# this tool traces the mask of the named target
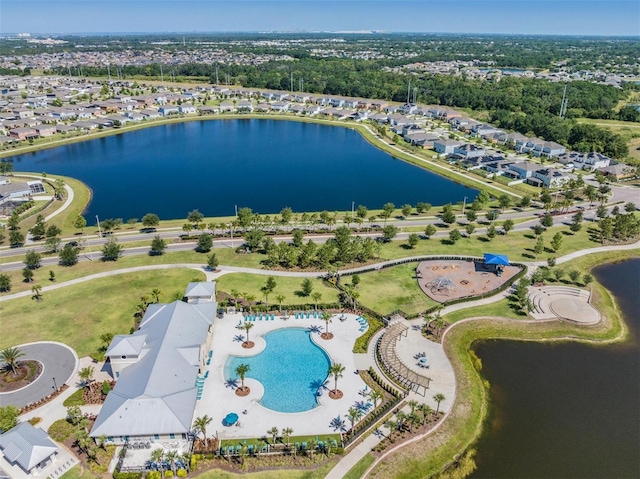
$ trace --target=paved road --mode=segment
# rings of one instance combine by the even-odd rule
[[[11,405],[22,407],[30,403],[36,402],[54,392],[54,384],[59,388],[73,376],[77,369],[78,357],[72,349],[62,343],[48,342],[39,342],[17,347],[26,354],[22,359],[33,359],[39,361],[45,366],[41,376],[25,388],[12,392],[0,394],[0,406]]]

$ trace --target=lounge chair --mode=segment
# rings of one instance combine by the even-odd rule
[[[302,442],[302,447],[303,449],[307,449],[307,442],[305,441]]]
[[[227,447],[225,446],[220,449],[221,456],[222,455],[226,455]]]
[[[261,451],[263,452],[267,452],[268,451],[268,447],[265,443],[262,447]]]
[[[300,444],[301,443],[297,442],[295,444],[295,449],[298,450],[300,448]]]

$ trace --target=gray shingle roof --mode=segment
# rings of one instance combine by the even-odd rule
[[[29,422],[25,422],[18,425],[0,436],[0,447],[6,459],[12,463],[16,463],[25,470],[28,471],[48,458],[58,450],[57,446],[51,441],[49,437],[42,429],[33,427]]]
[[[188,298],[193,297],[212,297],[215,293],[215,282],[190,282],[188,285],[184,296]]]
[[[197,393],[195,383],[198,372],[200,347],[205,341],[216,311],[216,302],[193,304],[176,301],[169,304],[153,304],[149,306],[138,331],[129,337],[145,336],[144,344],[138,361],[123,370],[113,391],[109,394],[91,431],[91,436],[134,436],[155,434],[184,433],[189,431],[194,411]],[[116,345],[112,342],[109,349],[116,349],[123,340],[119,340]]]

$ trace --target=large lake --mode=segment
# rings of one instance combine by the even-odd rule
[[[478,444],[477,469],[472,478],[638,478],[640,473],[640,317],[638,313],[640,306],[640,258],[599,267],[594,270],[595,277],[616,297],[630,331],[630,338],[627,342],[601,346],[576,343],[552,344],[495,341],[483,342],[475,348],[483,364],[483,374],[491,383],[490,397],[491,409],[484,434]]]
[[[386,202],[415,205],[419,201],[442,204],[474,199],[477,191],[392,157],[368,143],[361,135],[352,129],[300,122],[256,119],[197,121],[154,127],[13,157],[15,170],[54,173],[79,178],[91,187],[94,196],[84,216],[91,222],[95,216],[131,218],[154,212],[164,219],[183,218],[195,207],[208,216],[233,215],[235,206],[247,206],[260,213],[276,213],[288,205],[295,211],[350,210],[353,202],[378,210]]]

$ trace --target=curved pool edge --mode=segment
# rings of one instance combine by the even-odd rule
[[[235,359],[239,360],[248,359],[255,359],[266,351],[267,347],[267,342],[266,337],[273,334],[295,330],[300,331],[305,333],[311,344],[321,351],[327,363],[326,373],[318,388],[319,390],[329,377],[328,369],[333,362],[329,353],[313,338],[313,335],[309,328],[296,326],[286,326],[271,330],[255,338],[255,340],[258,340],[265,345],[260,351],[250,356],[246,355],[228,354],[225,359],[222,370],[222,375],[225,382],[230,379],[235,377],[231,370],[231,362]],[[315,403],[314,407],[308,408],[303,410],[287,411],[272,408],[264,404],[263,401],[269,388],[260,380],[255,377],[246,376],[245,381],[249,380],[259,384],[263,392],[259,399],[254,399],[258,405],[270,411],[281,414],[300,414],[315,410],[324,406],[319,398],[324,397],[313,393]]]

